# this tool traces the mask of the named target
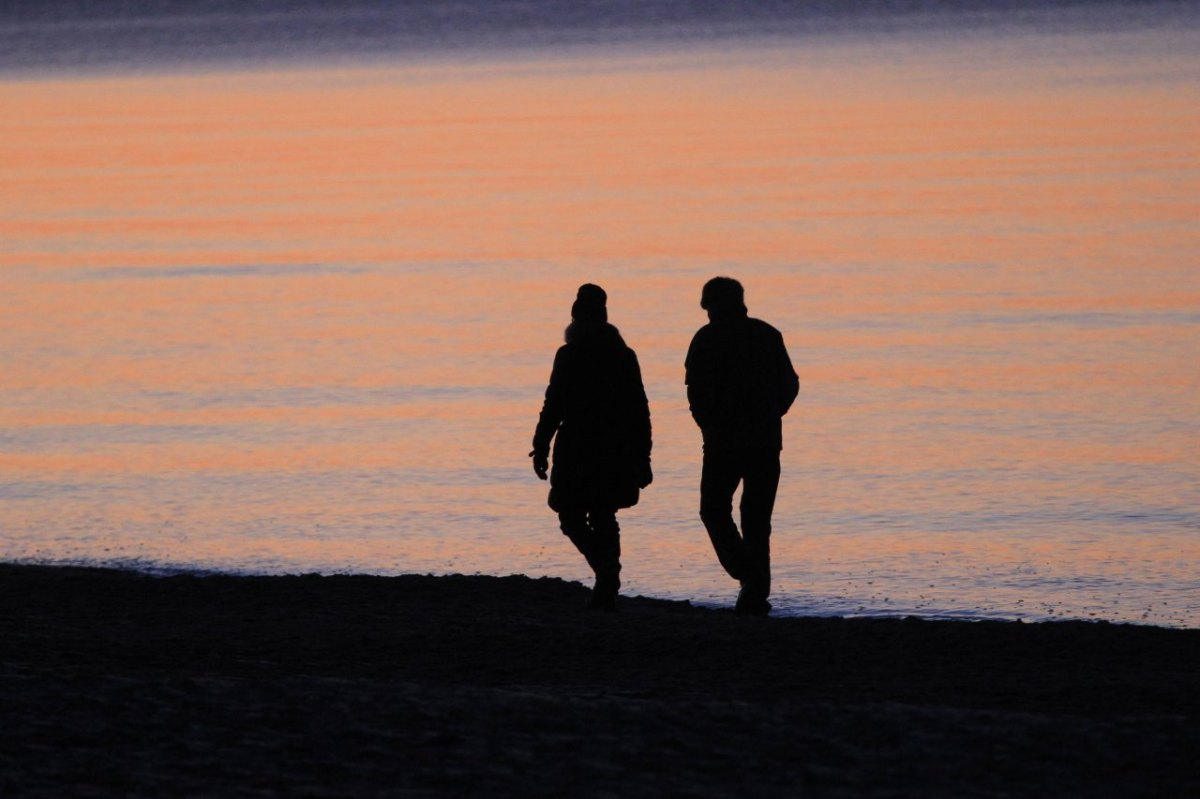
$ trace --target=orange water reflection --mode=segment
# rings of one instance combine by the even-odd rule
[[[919,261],[1014,260],[1042,243],[1020,232],[1023,226],[1079,232],[1058,242],[1100,264],[1154,247],[1169,252],[1194,243],[1196,95],[1194,85],[1122,86],[1065,91],[1058,87],[996,86],[965,94],[935,81],[898,85],[887,67],[864,63],[846,75],[811,74],[781,58],[758,65],[629,70],[471,69],[437,71],[359,70],[6,84],[0,158],[5,167],[0,226],[10,257],[45,266],[209,264],[328,262],[689,258],[782,261],[885,257]]]
[[[0,422],[21,444],[0,451],[0,483],[110,487],[6,507],[7,555],[94,556],[107,540],[149,559],[286,568],[521,570],[582,576],[526,474],[523,454],[573,286],[594,278],[610,289],[612,315],[641,356],[655,415],[657,483],[627,521],[631,586],[651,593],[725,590],[694,517],[699,446],[681,395],[681,357],[702,319],[695,300],[703,278],[726,270],[746,278],[752,309],[785,330],[802,377],[802,398],[791,420],[776,548],[784,600],[858,584],[854,601],[871,603],[853,569],[935,570],[1015,613],[1015,583],[993,584],[982,573],[1070,561],[1081,574],[1115,580],[1132,559],[1175,586],[1200,558],[1186,508],[1195,508],[1200,420],[1196,322],[1200,309],[1200,88],[1187,82],[1055,81],[1047,65],[1008,64],[965,91],[937,59],[901,70],[862,51],[821,63],[786,50],[751,57],[719,52],[664,60],[345,69],[17,82],[0,85],[0,275],[7,305],[0,326],[6,368]],[[1152,539],[1085,511],[1117,500],[1157,513]],[[911,607],[920,607],[910,581],[892,581]],[[1196,602],[1167,621],[1200,619]]]

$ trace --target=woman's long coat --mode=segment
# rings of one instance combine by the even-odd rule
[[[567,343],[558,349],[533,442],[535,453],[548,454],[552,437],[554,446],[548,503],[553,510],[613,510],[637,504],[640,486],[650,472],[651,430],[649,409],[636,354],[625,344],[616,328],[606,323],[575,323],[568,329]]]

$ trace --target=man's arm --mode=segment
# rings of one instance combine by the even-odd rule
[[[702,339],[701,331],[693,337],[685,362],[685,379],[690,413],[701,430],[705,428],[711,416],[714,403],[715,388],[711,357]]]
[[[792,364],[781,334],[778,334],[778,347],[779,399],[780,415],[786,415],[798,395],[799,387],[799,380]]]

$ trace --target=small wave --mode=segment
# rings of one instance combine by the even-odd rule
[[[73,282],[123,280],[160,280],[217,277],[265,277],[330,274],[357,274],[367,271],[365,267],[324,264],[232,264],[228,265],[195,265],[148,267],[106,267],[75,270],[67,279]]]

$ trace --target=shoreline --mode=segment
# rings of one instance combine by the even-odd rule
[[[536,576],[520,573],[435,571],[393,572],[316,571],[247,571],[120,559],[106,560],[40,560],[30,559],[10,561],[0,559],[0,569],[40,569],[125,574],[163,579],[172,578],[270,580],[305,578],[357,578],[365,580],[384,580],[414,578],[439,578],[446,579],[473,578],[502,580],[513,577],[535,580],[561,581],[589,590],[587,583],[551,574]],[[1186,631],[1200,631],[1200,626],[1132,618],[1106,618],[1096,613],[1074,615],[1052,611],[1045,614],[1033,614],[1020,610],[984,610],[974,613],[963,610],[948,609],[941,612],[927,612],[924,607],[858,607],[851,610],[851,602],[839,607],[822,602],[801,606],[786,604],[772,596],[774,606],[770,616],[774,619],[827,619],[893,621],[912,619],[931,622],[1044,624],[1073,623],[1110,625]],[[730,581],[727,596],[697,596],[689,594],[634,594],[627,584],[620,596],[643,601],[690,605],[695,609],[721,613],[732,610],[737,596],[737,584]]]
[[[434,576],[159,577],[116,570],[0,564],[0,691],[5,723],[0,738],[0,793],[17,796],[149,793],[424,795],[720,795],[804,790],[814,795],[1183,795],[1200,790],[1193,757],[1200,740],[1200,631],[1097,622],[1017,622],[825,617],[739,618],[731,612],[666,600],[622,596],[613,615],[585,611],[586,587],[553,578]]]

